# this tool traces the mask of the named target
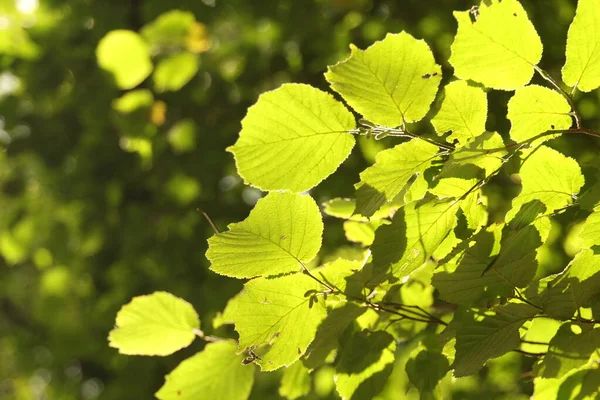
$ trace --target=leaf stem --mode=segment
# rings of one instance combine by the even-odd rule
[[[223,338],[215,336],[209,335],[205,335],[204,331],[200,329],[192,329],[193,333],[200,338],[206,341],[207,342],[216,342],[230,340],[230,339]]]
[[[535,65],[534,68],[540,75],[544,79],[550,83],[567,101],[572,109],[572,114],[575,120],[576,125],[577,129],[582,129],[582,119],[576,108],[575,104],[571,95],[563,89],[557,81],[546,71],[539,67],[540,66]]]

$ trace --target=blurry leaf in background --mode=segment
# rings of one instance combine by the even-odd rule
[[[132,31],[124,30],[116,30],[110,32],[99,42],[96,53],[99,66],[112,73],[118,86],[123,89],[129,89],[135,87],[147,78],[152,71],[152,63],[150,59],[150,53],[147,45],[138,34]]]
[[[168,140],[175,153],[181,153],[193,151],[196,147],[196,139],[197,135],[195,122],[190,119],[178,121],[169,131],[168,134]]]
[[[118,99],[113,100],[112,105],[114,109],[120,112],[125,114],[133,112],[140,108],[148,108],[154,103],[154,99],[153,95],[151,91],[146,89],[138,89],[126,93]]]
[[[157,92],[173,91],[177,91],[190,81],[196,74],[199,68],[199,60],[196,55],[189,53],[179,53],[163,59],[158,63],[154,72],[153,77],[154,85]]]
[[[166,292],[156,292],[150,295],[135,297],[131,302],[123,306],[117,315],[116,322],[116,328],[111,331],[109,337],[109,345],[119,349],[120,354],[137,355],[157,355],[162,356],[171,354],[191,344],[195,337],[194,330],[200,327],[199,317],[191,304]]]
[[[141,35],[150,45],[153,55],[163,50],[171,50],[180,49],[184,46],[186,37],[196,22],[194,15],[189,12],[178,10],[172,10],[162,14],[153,21],[145,25],[141,31]]]

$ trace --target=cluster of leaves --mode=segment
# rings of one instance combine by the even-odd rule
[[[390,35],[363,51],[353,46],[349,58],[329,68],[325,76],[331,87],[360,117],[357,124],[354,114],[334,96],[307,85],[289,83],[262,95],[243,120],[239,140],[228,149],[235,157],[238,171],[246,183],[267,192],[245,220],[210,238],[207,256],[215,273],[248,281],[213,325],[233,324],[240,337],[235,341],[204,334],[193,306],[164,292],[136,298],[119,312],[109,343],[125,354],[167,355],[189,345],[196,335],[210,342],[204,350],[176,367],[156,396],[162,399],[222,398],[243,399],[249,395],[256,365],[264,372],[286,367],[279,393],[292,399],[308,393],[312,371],[332,364],[337,392],[344,399],[374,398],[385,388],[400,353],[410,352],[405,368],[409,381],[425,397],[441,397],[448,379],[475,374],[493,359],[515,351],[532,362],[535,398],[596,398],[600,385],[600,208],[596,208],[599,185],[586,179],[577,161],[548,146],[548,141],[563,135],[600,135],[584,126],[572,98],[578,88],[583,93],[600,88],[600,33],[590,28],[600,17],[600,5],[594,0],[579,0],[577,14],[569,30],[562,79],[569,92],[540,66],[543,43],[518,0],[491,0],[468,11],[454,12],[458,25],[450,59],[456,79],[444,86],[439,107],[430,121],[437,135],[412,133],[411,124],[425,119],[438,93],[443,74],[427,44],[405,32]],[[357,136],[404,138],[402,143],[379,153],[374,164],[361,173],[354,199],[335,198],[320,208],[307,192],[331,175],[350,154]],[[541,248],[550,235],[552,218],[575,207],[587,213],[578,237],[580,251],[560,273],[548,276],[538,268]],[[518,165],[516,178],[522,187],[501,223],[488,218],[487,183],[505,174],[508,162]],[[359,254],[325,263],[318,261],[324,227],[322,214],[343,219],[348,240],[361,244]],[[511,129],[506,135],[486,131],[488,90],[515,91],[507,105]],[[536,73],[546,82],[545,86],[529,84]]]

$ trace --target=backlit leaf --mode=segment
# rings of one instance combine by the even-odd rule
[[[459,80],[448,84],[444,89],[444,95],[440,110],[431,121],[438,134],[441,135],[447,132],[451,132],[448,138],[449,141],[457,140],[461,144],[484,133],[488,110],[486,93],[479,87],[469,86],[467,82]]]
[[[568,31],[566,50],[566,63],[562,70],[562,76],[565,83],[584,92],[588,92],[597,88],[600,86],[600,46],[597,45],[600,41],[600,30],[596,29],[600,21],[600,4],[595,0],[578,0],[576,15]]]
[[[248,398],[253,384],[255,367],[251,365],[242,365],[244,355],[236,355],[236,344],[232,341],[223,341],[207,344],[204,350],[180,363],[166,378],[166,382],[155,395],[162,400],[210,400],[215,399],[244,400]]]
[[[339,93],[350,106],[368,120],[380,125],[392,127],[400,126],[405,122],[414,122],[422,119],[428,111],[436,95],[441,78],[441,67],[436,64],[430,48],[424,41],[416,39],[407,33],[403,32],[397,34],[389,34],[382,40],[363,51],[351,45],[351,54],[349,58],[331,67],[325,75],[333,90]]]
[[[518,89],[508,103],[508,118],[511,122],[511,128],[510,135],[512,139],[519,143],[524,142],[550,130],[565,130],[570,128],[572,124],[572,118],[569,114],[572,109],[566,99],[559,93],[551,89],[536,85],[530,85],[525,87]],[[557,135],[544,136],[544,140],[548,140]]]
[[[318,206],[310,196],[288,193],[280,193],[274,192],[259,201],[246,220],[228,225],[229,230],[215,235],[208,240],[209,246],[206,256],[211,262],[211,270],[224,275],[239,278],[273,275],[301,270],[302,263],[307,263],[313,259],[320,249],[323,224]]]
[[[242,122],[242,130],[236,143],[226,149],[234,155],[238,171],[247,183],[264,190],[286,190],[296,192],[303,192],[315,186],[335,171],[342,162],[347,158],[355,143],[353,135],[347,132],[355,127],[354,117],[343,105],[335,100],[331,95],[307,85],[295,84],[286,84],[275,90],[264,93],[260,96],[257,103],[251,107]]]
[[[194,330],[200,327],[199,317],[191,304],[166,292],[156,292],[150,295],[136,297],[129,303],[123,306],[116,316],[116,327],[109,333],[109,345],[119,349],[120,354],[137,355],[154,355],[163,356],[171,354],[191,344],[195,337]]]
[[[529,83],[534,73],[534,66],[541,60],[543,48],[540,38],[522,6],[517,0],[493,0],[489,3],[483,2],[479,8],[479,14],[474,23],[469,11],[453,13],[458,22],[458,31],[451,49],[452,53],[449,62],[454,67],[455,75],[461,79],[473,80],[493,89],[513,90]]]
[[[96,52],[96,54],[100,67],[112,73],[119,88],[124,89],[129,89],[135,87],[147,78],[150,74],[152,70],[152,63],[150,59],[150,53],[147,45],[139,35],[133,31],[123,30],[115,30],[108,33],[99,43]]]
[[[257,347],[255,351],[261,358],[256,360],[263,371],[272,371],[284,366],[288,366],[295,362],[303,355],[314,338],[318,327],[327,314],[320,296],[316,301],[309,293],[324,289],[316,281],[304,274],[294,274],[276,278],[258,278],[245,283],[243,291],[229,302],[225,315],[235,323],[235,329],[239,334],[239,352]]]

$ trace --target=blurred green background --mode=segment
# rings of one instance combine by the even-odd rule
[[[106,338],[119,308],[134,296],[164,289],[193,303],[209,332],[212,318],[241,287],[241,282],[211,274],[204,254],[212,229],[197,208],[205,211],[220,229],[244,218],[262,193],[245,185],[236,174],[232,156],[224,150],[236,140],[244,114],[262,92],[292,81],[327,89],[323,74],[328,66],[346,57],[351,42],[363,49],[389,32],[406,31],[429,42],[448,82],[453,72],[447,62],[456,25],[451,11],[469,9],[476,2],[461,0],[0,0],[0,399],[150,399],[177,363],[203,348],[200,341],[169,358],[125,357],[108,347]],[[542,66],[560,78],[567,30],[576,9],[574,0],[522,1],[545,44]],[[453,398],[507,398],[531,389],[531,380],[520,379],[520,358],[512,353],[476,377],[456,380]],[[394,139],[378,142],[361,137],[350,159],[312,193],[318,201],[352,194],[359,172],[372,162],[377,150],[394,145]],[[544,251],[546,271],[558,270],[575,251],[566,239],[574,215],[559,217]],[[599,148],[591,139],[579,137],[552,141],[550,145],[579,160],[588,176],[596,176],[592,157]],[[507,177],[495,179],[487,194],[497,219],[519,187]],[[507,134],[506,105],[510,92],[491,92],[488,129]],[[257,399],[277,399],[279,372],[259,375],[252,396]],[[324,258],[346,244],[340,220],[327,219]],[[335,398],[330,370],[316,372],[312,398]],[[598,97],[593,94],[577,101],[588,128],[597,128]],[[395,373],[396,382],[383,397],[393,399],[406,392],[406,379]],[[414,132],[432,132],[428,121],[414,128]],[[222,328],[221,335],[235,334]]]

